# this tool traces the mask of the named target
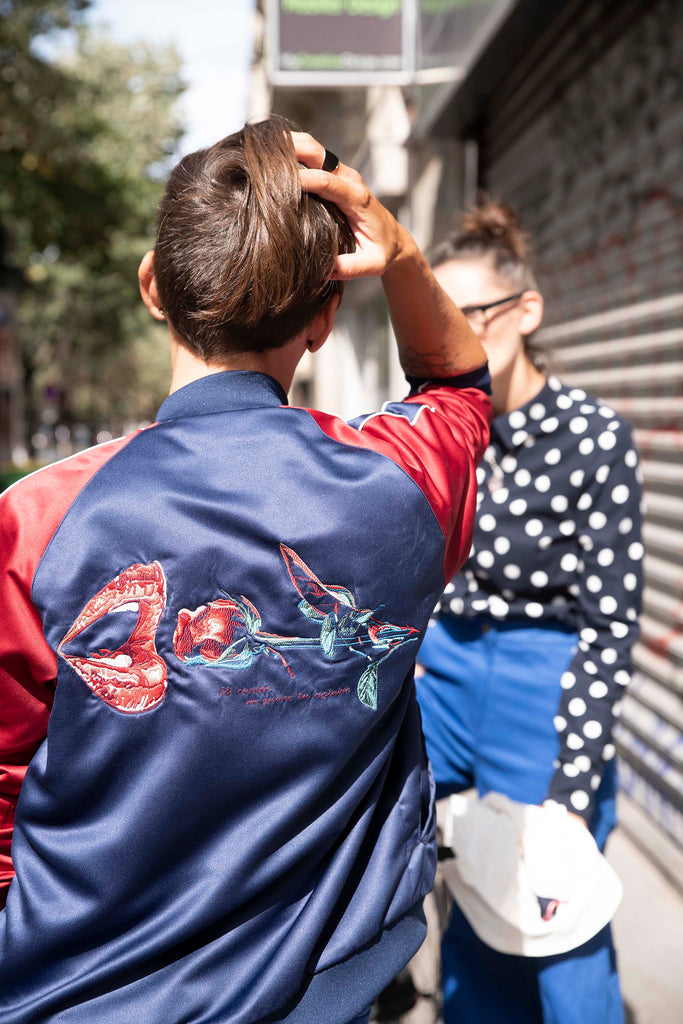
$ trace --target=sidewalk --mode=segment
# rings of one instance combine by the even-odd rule
[[[628,1024],[683,1024],[683,896],[658,870],[622,829],[617,829],[608,842],[607,857],[617,871],[624,885],[624,897],[613,923],[614,935]]]

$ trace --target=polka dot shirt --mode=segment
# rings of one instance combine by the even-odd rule
[[[554,720],[561,747],[548,795],[588,820],[604,766],[615,754],[611,731],[630,672],[630,649],[637,636],[637,622],[640,606],[642,545],[640,535],[640,471],[628,424],[606,405],[551,376],[539,394],[523,407],[494,419],[490,445],[477,471],[479,512],[472,550],[464,568],[447,587],[438,611],[441,616],[485,617],[522,624],[558,623],[579,633],[578,649],[561,679],[562,698]]]

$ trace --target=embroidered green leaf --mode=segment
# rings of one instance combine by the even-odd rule
[[[323,622],[321,626],[321,634],[320,639],[324,654],[329,658],[333,657],[335,645],[337,637],[336,618],[328,614]]]
[[[373,710],[377,709],[378,676],[379,662],[374,662],[367,667],[359,679],[357,693],[361,702]]]
[[[301,613],[309,619],[315,621],[320,621],[325,618],[325,614],[319,611],[310,605],[308,601],[302,599],[297,606]]]

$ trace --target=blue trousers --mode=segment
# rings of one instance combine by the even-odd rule
[[[500,624],[481,619],[472,621],[445,619],[429,630],[418,658],[426,673],[416,680],[428,753],[433,767],[438,797],[473,787],[482,795],[493,789],[517,801],[538,804],[545,799],[559,745],[553,721],[561,696],[560,678],[575,650],[577,635],[558,629],[515,622]],[[500,954],[479,940],[456,905],[441,948],[446,1024],[623,1024],[623,1012],[614,949],[609,926],[584,945],[568,953],[551,957],[529,958]],[[601,850],[615,822],[615,764],[611,761],[596,796],[596,809],[589,826]]]

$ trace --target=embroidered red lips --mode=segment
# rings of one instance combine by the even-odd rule
[[[124,570],[88,602],[59,645],[58,652],[96,695],[113,708],[125,713],[139,713],[156,707],[164,698],[167,686],[167,671],[165,663],[155,649],[155,634],[166,604],[166,582],[161,565],[155,561],[147,565],[135,564]],[[129,639],[116,649],[91,652],[85,657],[66,654],[63,649],[89,626],[108,615],[123,612],[137,612],[137,621]]]

